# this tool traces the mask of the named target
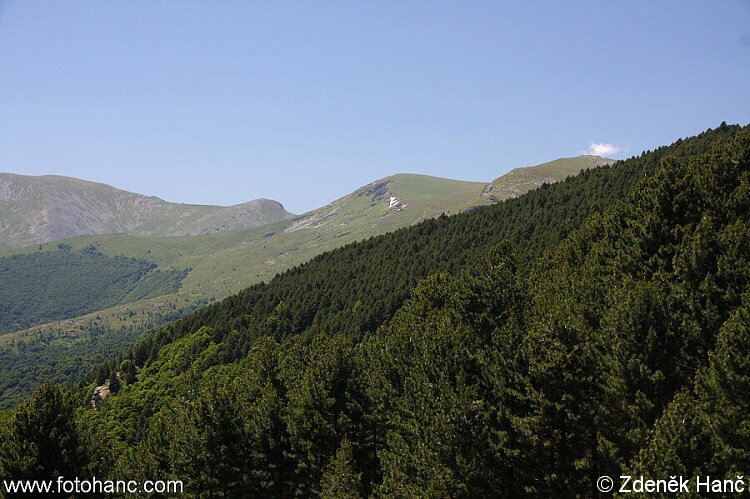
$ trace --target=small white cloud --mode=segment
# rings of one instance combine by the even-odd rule
[[[620,153],[621,148],[612,144],[606,143],[592,143],[590,147],[586,152],[586,154],[599,156],[604,157],[609,157],[614,156]]]

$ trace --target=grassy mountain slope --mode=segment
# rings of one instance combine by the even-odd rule
[[[0,172],[0,248],[18,247],[87,234],[126,233],[161,236],[210,233],[256,226],[291,217],[278,202],[262,199],[228,207],[190,205],[170,203],[157,198],[127,192],[102,184],[61,176],[47,176],[33,177]]]
[[[329,252],[262,285],[256,285],[156,332],[127,359],[103,367],[104,378],[117,370],[133,374],[123,389],[99,410],[81,408],[75,418],[87,440],[85,457],[63,463],[77,469],[92,463],[98,475],[190,476],[192,491],[213,490],[211,484],[273,496],[312,495],[345,487],[360,494],[413,496],[430,489],[437,496],[572,496],[593,488],[592,478],[604,473],[616,476],[645,443],[659,460],[674,458],[658,433],[650,443],[648,429],[681,385],[709,362],[748,375],[744,366],[710,356],[718,328],[740,303],[750,277],[747,221],[750,135],[696,159],[661,159],[706,153],[717,139],[734,137],[738,127],[723,127],[610,167],[602,167],[503,203],[452,217],[443,217]],[[688,428],[699,423],[722,454],[721,439],[737,444],[695,406]],[[667,438],[678,428],[677,444],[692,442],[679,407],[664,425]],[[43,411],[49,388],[20,408],[20,423]],[[676,467],[650,461],[642,465],[651,468],[721,471],[722,467]],[[434,276],[412,292],[415,282],[442,270],[457,276]],[[494,247],[501,240],[515,241],[520,259],[507,247]],[[15,436],[25,428],[11,419],[6,431]],[[715,397],[724,379],[720,372],[711,380]],[[13,456],[15,438],[6,438],[5,456]],[[727,328],[744,328],[741,316]],[[16,462],[6,457],[8,471]]]
[[[192,272],[182,284],[181,291],[186,294],[204,297],[222,297],[262,280],[268,280],[279,272],[308,260],[318,254],[356,240],[392,231],[444,213],[455,213],[478,204],[489,204],[480,196],[485,184],[450,180],[420,175],[397,174],[369,184],[329,204],[300,216],[255,228],[200,235],[169,237],[158,237],[122,234],[108,234],[71,238],[63,242],[77,251],[92,246],[106,255],[123,255],[152,261],[162,268],[192,268]],[[42,245],[42,249],[54,249],[58,242]],[[19,251],[37,251],[36,246]],[[20,250],[9,250],[4,254],[15,254]]]
[[[516,168],[507,174],[496,179],[487,186],[483,194],[494,201],[498,201],[518,196],[544,183],[552,183],[562,180],[567,176],[576,175],[582,170],[599,166],[611,165],[614,161],[609,159],[590,155],[583,155],[578,157],[568,158],[563,158],[531,167]]]

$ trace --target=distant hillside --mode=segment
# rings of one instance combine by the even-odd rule
[[[372,235],[404,226],[445,213],[458,212],[466,208],[489,203],[480,196],[486,184],[478,182],[468,182],[414,174],[397,174],[372,182],[329,204],[288,221],[284,232],[327,227],[340,227],[344,228],[364,224],[363,228],[375,230],[376,232],[362,235]]]
[[[253,227],[293,217],[276,201],[260,199],[229,207],[190,205],[165,202],[158,198],[131,193],[102,184],[61,176],[25,176],[0,172],[0,248],[19,247],[83,235],[122,233],[153,236],[173,236],[211,233]]]
[[[545,183],[551,184],[563,180],[569,176],[576,175],[582,170],[598,166],[605,166],[613,164],[614,160],[591,155],[583,155],[577,157],[560,159],[530,167],[517,168],[508,173],[496,179],[484,189],[483,195],[495,202],[518,196]]]
[[[415,174],[396,174],[370,183],[328,204],[299,216],[253,228],[208,234],[176,237],[148,237],[132,234],[105,234],[65,240],[77,251],[92,245],[106,255],[124,255],[154,262],[161,267],[188,268],[194,269],[182,283],[181,292],[200,298],[221,298],[262,280],[269,280],[277,273],[304,262],[321,253],[355,241],[397,230],[443,214],[451,215],[494,202],[486,195],[489,185],[484,183],[460,181]],[[556,170],[558,166],[565,167],[565,161],[540,164],[545,171],[539,174],[535,167],[517,169],[496,180],[493,185],[502,186],[506,176],[513,176],[517,191],[525,192],[546,182],[551,183],[569,177],[571,168]],[[577,171],[592,162],[576,162]],[[53,250],[57,243],[43,246]]]
[[[108,256],[124,255],[154,262],[163,268],[170,267],[195,269],[182,283],[181,291],[200,298],[220,298],[257,282],[270,279],[277,273],[308,260],[316,255],[354,241],[396,230],[445,213],[450,215],[520,194],[546,183],[552,183],[595,164],[610,162],[601,158],[583,157],[557,160],[534,167],[518,168],[490,183],[460,181],[415,174],[397,174],[374,181],[324,206],[301,215],[279,220],[271,220],[260,226],[234,230],[232,225],[221,226],[207,222],[237,211],[245,205],[226,208],[170,204],[160,200],[119,191],[108,186],[53,176],[58,190],[60,185],[84,185],[88,193],[103,191],[95,199],[122,197],[157,207],[151,210],[148,221],[125,230],[108,230],[106,225],[97,225],[95,234],[65,240],[77,251],[92,245]],[[5,254],[38,249],[34,244],[26,249],[6,250]],[[85,213],[80,202],[75,212]],[[55,250],[56,242],[43,247]],[[84,221],[93,218],[80,215]],[[203,227],[204,233],[197,229],[198,224]]]
[[[0,258],[0,334],[58,320],[71,318],[122,304],[173,293],[179,288],[179,283],[187,274],[187,270],[167,269],[163,272],[152,262],[123,257],[108,257],[89,247],[80,252],[72,252],[68,246],[61,244],[55,251],[42,251]]]

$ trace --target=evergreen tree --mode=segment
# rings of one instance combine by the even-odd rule
[[[79,475],[86,462],[86,456],[81,446],[81,441],[74,417],[74,407],[73,398],[52,383],[45,383],[36,390],[31,398],[19,406],[5,423],[2,440],[0,444],[0,461],[6,477],[10,479],[52,479],[62,476],[71,478]]]
[[[350,382],[354,366],[354,351],[350,341],[340,336],[329,337],[318,335],[309,346],[295,341],[286,354],[280,372],[287,399],[287,405],[284,418],[289,436],[290,450],[289,457],[296,463],[294,480],[296,484],[295,495],[305,497],[320,493],[320,481],[327,464],[335,454],[342,439],[357,436],[362,415],[356,389]]]
[[[321,479],[321,491],[320,496],[324,499],[358,499],[362,497],[361,493],[362,485],[362,473],[357,473],[354,467],[354,462],[351,441],[344,439],[332,460],[328,464]]]
[[[742,474],[750,471],[750,421],[747,416],[750,412],[750,403],[747,394],[750,389],[750,305],[750,295],[746,295],[745,304],[738,309],[722,328],[718,337],[716,347],[712,353],[710,366],[700,375],[696,390],[708,411],[711,425],[720,449],[715,458],[719,460],[717,466],[723,473]]]

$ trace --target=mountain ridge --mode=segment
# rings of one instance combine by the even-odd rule
[[[171,203],[154,196],[148,196],[119,189],[107,184],[58,175],[29,176],[12,173],[0,173],[0,248],[19,247],[77,236],[113,233],[126,233],[140,235],[179,235],[200,234],[252,227],[290,218],[294,215],[286,211],[279,202],[262,198],[227,207]]]
[[[486,188],[483,195],[495,202],[518,196],[544,183],[552,183],[562,180],[565,176],[574,175],[587,168],[612,165],[616,160],[593,155],[580,155],[575,157],[561,158],[536,165],[511,169],[508,173],[493,180]]]
[[[591,166],[611,164],[612,160],[589,156],[581,156],[574,158],[563,158],[535,166],[516,168],[488,183],[456,180],[414,173],[398,173],[373,181],[327,204],[299,215],[288,212],[280,202],[263,197],[230,206],[223,206],[168,202],[158,197],[131,192],[107,184],[61,175],[32,176],[0,171],[0,249],[20,248],[78,236],[113,234],[166,237],[199,235],[246,229],[288,220],[296,220],[292,228],[314,225],[334,214],[339,206],[357,196],[365,196],[371,189],[372,206],[388,191],[388,211],[395,212],[411,209],[399,198],[409,194],[427,203],[419,207],[422,211],[419,220],[441,214],[434,211],[444,205],[448,213],[459,211],[517,196],[544,183],[552,183]],[[408,193],[390,192],[397,188],[407,189]]]

